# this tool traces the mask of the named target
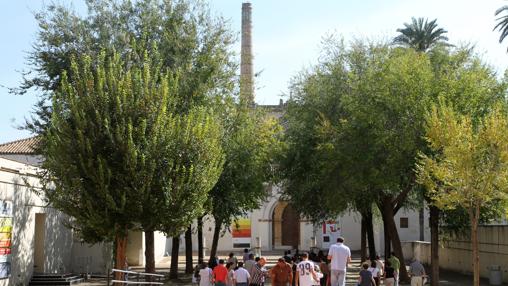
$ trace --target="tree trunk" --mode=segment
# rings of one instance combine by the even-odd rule
[[[424,215],[424,205],[422,205],[422,206],[419,210],[419,240],[421,241],[425,241],[424,228],[424,220],[425,222]]]
[[[116,243],[116,251],[115,268],[121,270],[125,270],[127,263],[126,258],[127,236],[122,236],[117,234],[115,239]],[[124,273],[116,272],[115,272],[114,279],[116,280],[120,280],[120,281],[124,280]],[[117,283],[113,284],[119,286],[123,284],[121,284]]]
[[[185,233],[185,246],[186,258],[186,262],[185,273],[188,274],[192,274],[193,272],[193,265],[192,246],[192,226],[189,226],[186,232]]]
[[[367,241],[366,236],[366,221],[365,216],[366,215],[362,214],[361,223],[361,262],[363,262],[367,260],[367,252],[366,245]]]
[[[217,254],[218,241],[219,239],[222,222],[221,221],[216,219],[215,222],[214,232],[211,249],[210,252],[210,262],[212,262],[212,259],[216,259],[215,258]],[[214,263],[209,263],[213,265]]]
[[[405,283],[409,282],[409,278],[408,273],[406,268],[401,244],[400,239],[394,218],[394,211],[392,206],[390,197],[385,197],[382,202],[383,204],[383,208],[382,215],[383,219],[386,223],[386,225],[392,245],[394,251],[396,256],[400,260],[399,278],[400,281]]]
[[[479,286],[480,284],[480,267],[478,243],[478,224],[479,212],[479,208],[477,205],[474,210],[470,210],[471,222],[471,233],[472,247],[472,251],[473,269],[474,281],[473,286]]]
[[[199,265],[203,264],[204,260],[203,253],[204,253],[203,239],[203,217],[199,217],[197,220],[197,225],[198,245],[198,263]]]
[[[384,255],[385,259],[389,257],[391,252],[391,241],[386,221],[383,217],[383,225],[384,243]],[[382,216],[383,216],[383,215],[383,211],[382,206],[379,206]]]
[[[435,286],[439,285],[439,214],[440,210],[435,206],[429,205],[430,218],[429,225],[430,223],[431,239],[431,285]]]
[[[373,223],[373,217],[372,212],[373,211],[369,210],[366,215],[366,224],[367,236],[369,252],[369,256],[371,261],[375,260],[376,254],[376,250],[374,234]]]
[[[145,231],[145,261],[146,259],[145,266],[145,272],[148,273],[155,273],[155,266],[154,245],[154,232],[155,231],[151,230],[149,231]],[[154,278],[151,276],[147,276],[145,281],[154,281],[150,278]]]
[[[172,244],[171,261],[169,277],[171,279],[177,279],[178,277],[178,265],[179,253],[180,239],[179,235],[177,236],[172,237]]]

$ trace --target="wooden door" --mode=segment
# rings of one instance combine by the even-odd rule
[[[300,240],[300,221],[298,213],[289,205],[287,205],[284,210],[282,216],[281,224],[282,228],[282,245],[287,246],[291,246],[294,248],[298,248]]]

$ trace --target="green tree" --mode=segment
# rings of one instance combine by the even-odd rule
[[[362,215],[362,221],[367,222],[371,221],[372,207],[373,200],[368,196],[363,196],[365,188],[356,182],[352,175],[356,172],[347,168],[351,167],[350,162],[346,162],[345,150],[337,146],[341,140],[333,130],[335,126],[340,125],[340,119],[344,116],[343,97],[348,87],[348,72],[345,68],[347,55],[333,56],[342,53],[342,47],[338,48],[333,38],[325,45],[324,60],[314,68],[303,72],[293,79],[291,90],[292,97],[287,103],[287,107],[283,119],[286,129],[284,139],[284,147],[279,165],[284,192],[282,198],[286,200],[303,216],[317,224],[327,220],[334,219],[341,213],[349,209],[358,210]],[[374,235],[368,235],[369,249],[371,256],[375,255]],[[373,226],[369,223],[366,231],[362,231],[362,239],[366,233],[373,234]],[[366,250],[366,246],[362,243],[362,255]],[[355,155],[359,151],[354,149]],[[358,197],[352,196],[360,193]]]
[[[233,59],[231,48],[235,38],[228,28],[226,21],[219,17],[212,16],[207,5],[201,0],[150,0],[132,1],[86,0],[87,11],[84,15],[76,13],[71,7],[60,4],[50,4],[43,10],[35,14],[39,27],[33,47],[28,56],[29,71],[23,74],[25,78],[20,86],[11,90],[14,94],[21,94],[34,89],[40,96],[31,119],[27,121],[26,128],[37,134],[43,134],[51,120],[53,92],[59,88],[64,70],[68,78],[72,82],[71,58],[86,53],[96,58],[103,50],[115,50],[124,61],[142,65],[144,50],[153,63],[157,63],[162,71],[167,69],[179,74],[174,96],[179,98],[172,103],[176,106],[171,112],[185,114],[196,107],[203,106],[215,107],[232,94],[235,84],[236,63]],[[153,197],[143,199],[148,205],[142,209],[149,210]],[[150,238],[146,240],[147,250],[154,249]],[[147,271],[153,269],[152,259],[148,258]],[[161,225],[154,222],[143,225]],[[149,227],[148,236],[153,228]],[[133,56],[133,50],[139,56]],[[203,210],[197,206],[196,211]]]
[[[79,229],[83,239],[91,243],[113,238],[116,243],[116,267],[122,269],[124,264],[128,230],[146,222],[146,213],[144,201],[151,197],[157,197],[159,219],[155,219],[167,231],[188,225],[199,211],[189,212],[190,207],[198,209],[207,193],[217,180],[222,168],[221,133],[217,120],[207,114],[206,108],[191,109],[187,115],[174,113],[176,81],[172,75],[151,67],[148,59],[141,67],[123,61],[117,52],[107,57],[104,51],[96,58],[85,55],[75,60],[71,58],[70,78],[63,72],[60,87],[53,95],[51,121],[45,132],[41,134],[41,153],[44,157],[42,179],[46,186],[45,195],[52,206],[73,217],[75,228]]]
[[[496,108],[480,119],[476,120],[469,115],[462,115],[446,104],[442,103],[437,106],[433,107],[427,118],[426,138],[430,147],[434,152],[434,156],[421,155],[421,159],[417,168],[419,181],[429,189],[436,205],[443,209],[464,206],[468,213],[471,224],[472,258],[473,262],[474,286],[480,285],[480,267],[478,243],[478,228],[481,207],[494,200],[506,202],[508,193],[508,129],[508,118],[504,109]]]
[[[198,0],[150,0],[132,1],[86,0],[87,12],[84,16],[79,14],[72,8],[61,4],[52,4],[34,15],[39,27],[33,48],[28,54],[28,64],[31,69],[24,74],[24,80],[18,88],[11,89],[17,94],[33,89],[40,93],[40,101],[36,107],[34,116],[27,124],[27,128],[38,134],[44,132],[46,124],[50,121],[51,107],[51,92],[57,89],[61,81],[63,71],[70,70],[71,57],[85,53],[96,57],[102,50],[116,50],[122,58],[131,57],[130,50],[147,50],[150,57],[158,57],[163,69],[178,70],[180,74],[178,85],[178,111],[186,112],[196,105],[208,104],[211,99],[229,94],[233,90],[237,63],[233,59],[232,45],[235,39],[224,19],[211,15],[208,5]],[[133,61],[141,59],[129,58]],[[72,77],[68,71],[67,76]]]
[[[359,181],[372,190],[376,198],[376,203],[381,213],[385,230],[385,255],[392,245],[396,255],[401,261],[400,276],[402,280],[407,280],[407,276],[400,240],[394,219],[395,214],[410,202],[414,202],[416,183],[413,169],[416,154],[423,147],[422,130],[424,110],[432,100],[432,82],[433,76],[430,63],[426,55],[412,50],[390,49],[383,47],[357,47],[353,54],[354,60],[358,62],[353,70],[351,93],[345,99],[346,115],[341,128],[348,137],[352,145],[368,138],[362,149],[357,151],[356,157],[349,160],[362,176]]]
[[[430,52],[430,48],[439,45],[442,47],[450,46],[446,43],[449,38],[442,36],[448,32],[443,29],[437,27],[436,19],[428,23],[428,21],[421,18],[418,19],[412,18],[412,23],[410,24],[405,23],[405,28],[396,30],[401,34],[394,39],[394,43],[414,49],[420,52]],[[439,259],[438,252],[439,242],[438,238],[439,216],[439,209],[431,204],[431,200],[424,193],[421,197],[421,205],[419,209],[419,214],[420,240],[424,241],[424,200],[426,201],[429,207],[431,239],[431,265],[432,263],[431,273],[432,285],[439,285]]]
[[[418,51],[425,52],[439,44],[445,44],[448,39],[445,35],[448,32],[442,28],[438,28],[437,19],[435,19],[429,22],[428,19],[411,17],[411,23],[404,23],[404,28],[396,29],[400,34],[394,38],[393,42],[400,45],[413,48]]]
[[[282,129],[276,119],[267,115],[263,111],[246,107],[241,104],[234,104],[227,114],[225,135],[223,143],[225,158],[224,169],[217,183],[210,193],[210,214],[215,222],[213,239],[210,252],[210,259],[215,258],[219,238],[221,230],[230,227],[235,219],[253,210],[257,209],[268,195],[266,184],[273,181],[273,164],[280,145],[279,140]]]
[[[435,76],[434,86],[434,94],[441,96],[454,105],[461,114],[467,114],[475,118],[482,117],[497,102],[503,99],[506,88],[506,82],[497,80],[495,72],[478,58],[472,48],[467,46],[452,49],[442,46],[428,52],[429,57],[432,64]],[[424,195],[429,206],[430,216],[431,240],[432,282],[437,285],[439,280],[439,233],[446,235],[450,231],[454,232],[458,229],[469,228],[469,223],[467,219],[462,219],[459,215],[465,211],[456,210],[452,212],[448,210],[440,210],[435,204],[425,188]],[[444,227],[441,232],[440,225]],[[489,220],[487,215],[484,220]],[[428,149],[425,153],[430,154]],[[439,221],[444,218],[444,222]]]
[[[352,43],[349,49],[342,44],[333,42],[325,48],[325,55],[317,68],[306,77],[298,90],[293,90],[294,104],[298,106],[293,117],[287,121],[289,153],[287,157],[294,165],[283,163],[282,166],[290,166],[285,172],[292,185],[299,180],[304,183],[297,190],[304,189],[303,192],[287,189],[291,196],[297,191],[295,198],[309,198],[300,194],[313,194],[312,198],[323,198],[332,202],[335,206],[322,205],[320,209],[333,214],[350,208],[362,211],[362,206],[369,206],[365,198],[378,207],[382,215],[387,243],[384,251],[390,250],[390,241],[397,255],[403,263],[403,254],[394,217],[399,210],[413,200],[416,186],[414,170],[415,157],[425,142],[422,138],[424,110],[432,100],[432,67],[426,55],[410,49],[395,49],[383,44]],[[400,270],[402,280],[408,276],[403,265]],[[351,206],[348,202],[358,202]],[[311,101],[319,104],[310,105]]]

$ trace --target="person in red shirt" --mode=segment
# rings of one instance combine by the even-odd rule
[[[224,265],[224,260],[220,258],[219,263],[213,270],[213,281],[215,284],[215,286],[226,286],[226,284],[228,272],[227,268]]]

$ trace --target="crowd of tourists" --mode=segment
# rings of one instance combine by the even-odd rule
[[[266,259],[262,257],[256,257],[245,248],[241,262],[232,252],[227,259],[214,259],[196,267],[193,277],[193,282],[201,286],[264,286],[266,279],[270,278],[272,286],[345,286],[347,269],[351,261],[351,251],[344,243],[344,238],[340,237],[329,249],[326,256],[323,251],[306,253],[301,253],[297,250],[292,254],[290,250],[286,251],[283,257],[279,258],[275,266],[270,269],[265,268]],[[363,262],[358,277],[357,286],[378,286],[382,284],[389,286],[398,286],[400,262],[393,252],[383,263],[379,256],[372,260]],[[423,265],[415,259],[410,266],[411,286],[422,286],[425,282],[426,275]]]

